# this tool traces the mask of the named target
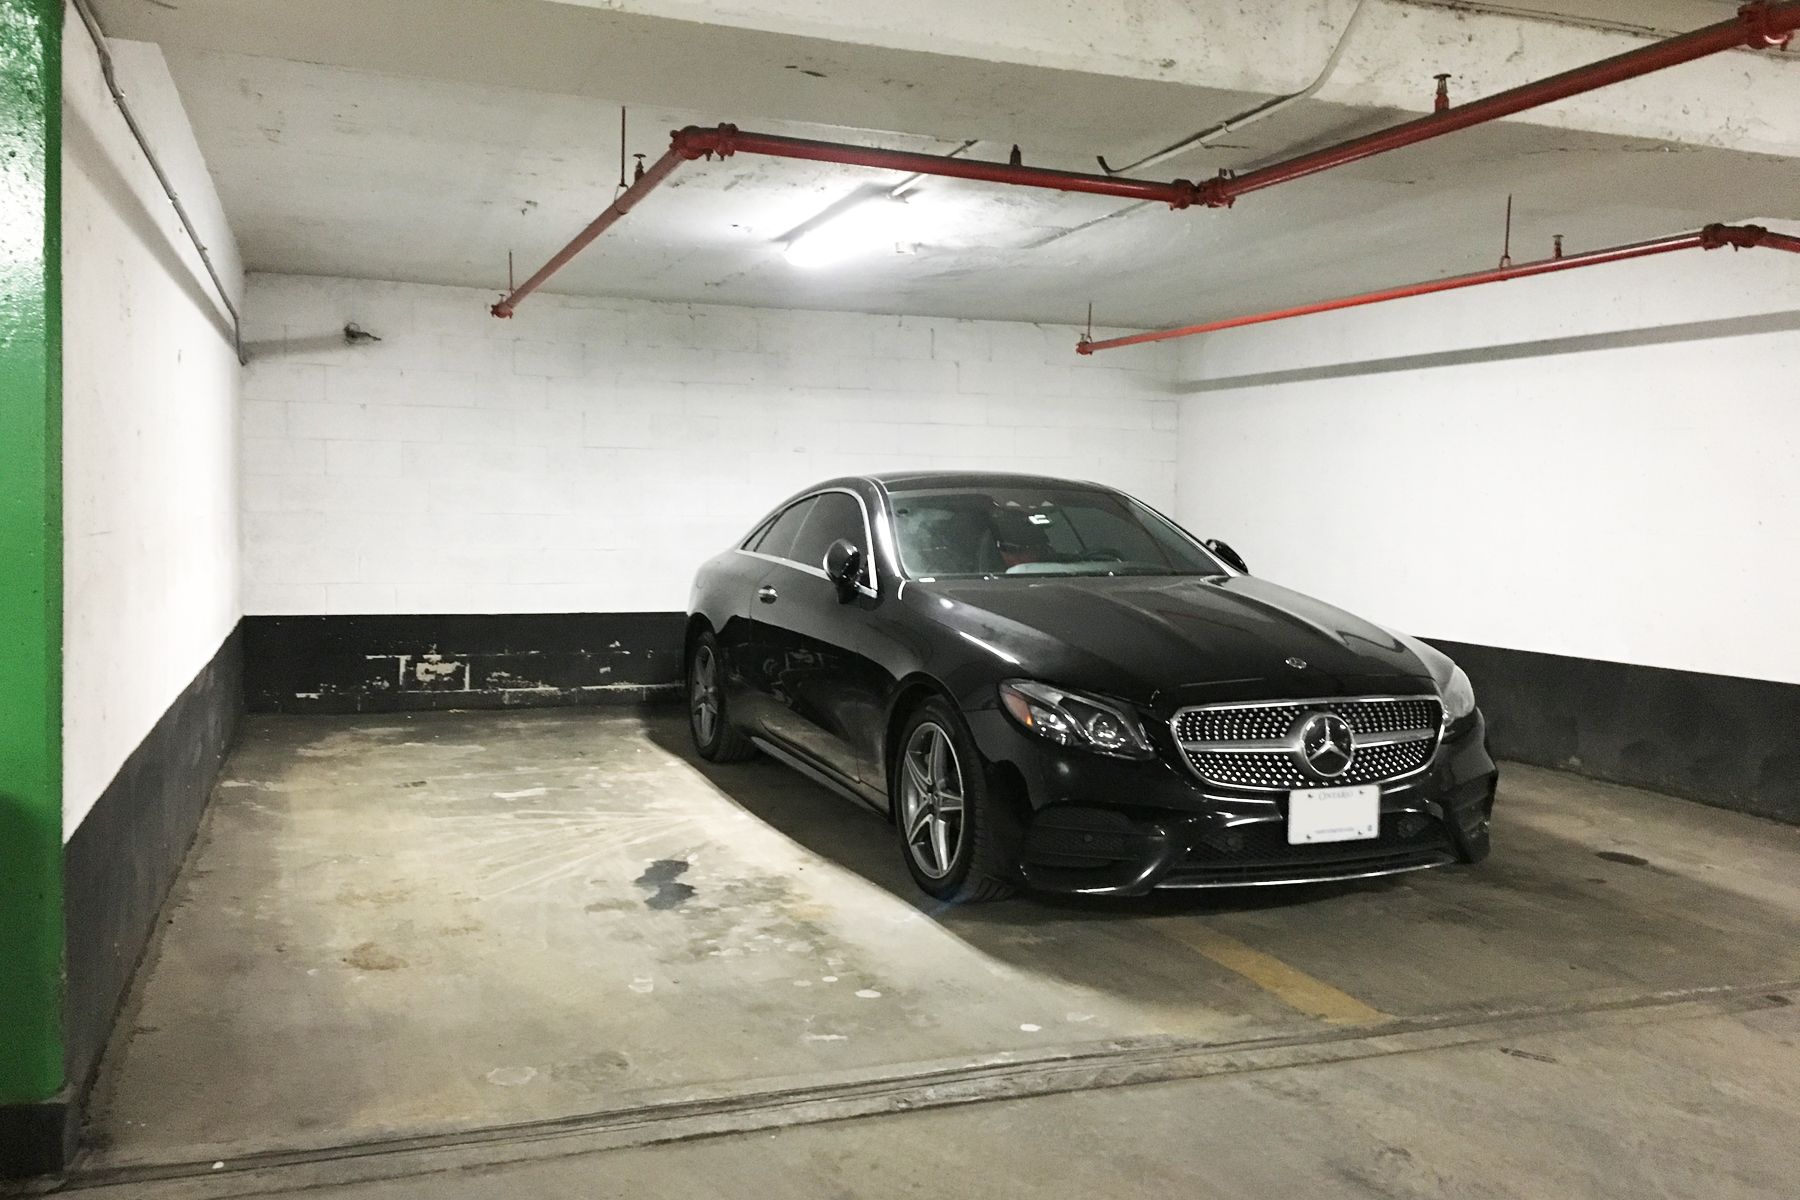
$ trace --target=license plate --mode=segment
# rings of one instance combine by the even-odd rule
[[[1379,836],[1380,790],[1377,785],[1359,786],[1289,791],[1287,831],[1289,845],[1370,839]]]

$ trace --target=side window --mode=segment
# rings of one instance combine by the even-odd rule
[[[788,557],[805,566],[822,569],[826,550],[837,539],[846,539],[868,553],[862,507],[853,496],[840,492],[827,492],[818,496],[810,514]]]
[[[741,541],[739,549],[755,551],[760,542],[778,518],[779,514],[766,520]]]
[[[767,533],[751,548],[760,553],[790,559],[796,538],[816,500],[810,497],[792,505],[781,513],[769,527]]]

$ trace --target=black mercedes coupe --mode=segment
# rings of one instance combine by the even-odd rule
[[[691,734],[702,757],[720,763],[763,752],[891,818],[908,871],[927,894],[952,902],[1000,897],[1017,884],[1047,892],[1134,895],[1160,890],[1369,878],[1486,857],[1497,775],[1468,677],[1437,649],[1252,575],[1229,545],[1200,541],[1134,498],[1102,486],[1022,474],[916,473],[835,479],[792,496],[697,572],[685,646]]]

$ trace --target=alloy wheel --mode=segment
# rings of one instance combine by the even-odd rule
[[[701,644],[694,656],[691,671],[689,691],[690,715],[695,738],[703,746],[711,746],[718,729],[721,709],[715,656],[711,646]]]
[[[964,819],[964,783],[954,744],[946,730],[934,722],[924,722],[914,730],[901,756],[900,816],[908,849],[917,868],[932,880],[947,877],[959,855],[966,827]]]

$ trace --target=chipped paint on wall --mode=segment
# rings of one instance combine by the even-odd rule
[[[360,712],[438,708],[490,708],[632,703],[672,696],[679,685],[684,618],[680,613],[423,616],[257,617],[246,621],[251,667],[245,689],[249,706],[256,711]]]

